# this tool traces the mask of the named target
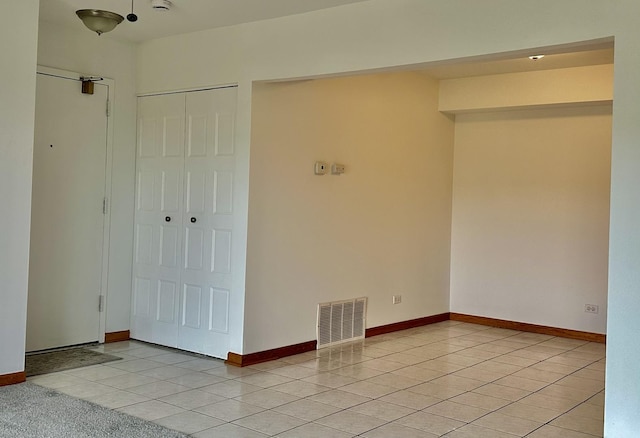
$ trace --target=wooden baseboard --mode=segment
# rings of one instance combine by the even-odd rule
[[[389,333],[423,326],[445,321],[450,319],[448,312],[440,314],[406,321],[404,321],[366,329],[365,333],[365,337],[370,337]]]
[[[297,344],[278,348],[270,350],[242,355],[230,352],[228,353],[228,357],[225,363],[232,366],[243,367],[278,359],[306,352],[315,350],[317,346],[317,340]]]
[[[602,334],[586,332],[568,329],[550,327],[527,323],[517,322],[492,318],[454,313],[450,313],[451,320],[495,327],[535,333],[573,339],[602,343],[606,343],[606,335]]]
[[[130,333],[129,329],[124,331],[120,331],[116,332],[105,333],[105,343],[113,343],[118,342],[125,341],[130,339]]]
[[[0,386],[6,386],[26,382],[26,375],[24,371],[15,373],[0,375]]]

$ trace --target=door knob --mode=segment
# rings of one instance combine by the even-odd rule
[[[198,220],[194,217],[191,217],[190,221],[192,222],[190,223],[196,223],[197,221]]]
[[[171,218],[170,216],[166,216],[165,219],[166,222],[171,222]]]

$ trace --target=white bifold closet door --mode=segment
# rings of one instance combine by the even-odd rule
[[[134,269],[131,337],[137,339],[226,359],[229,349],[229,303],[231,291],[231,245],[233,220],[234,138],[236,102],[236,88],[222,89],[142,97],[138,100],[138,131]]]

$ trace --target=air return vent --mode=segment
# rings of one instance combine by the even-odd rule
[[[367,299],[363,297],[350,300],[327,303],[322,303],[318,305],[317,327],[317,347],[318,349],[335,345],[359,339],[365,338],[365,329],[366,309]]]

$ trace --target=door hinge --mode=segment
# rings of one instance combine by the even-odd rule
[[[108,98],[106,101],[106,117],[110,117],[110,101]]]
[[[103,312],[104,310],[104,295],[99,295],[99,312]]]
[[[108,198],[104,197],[106,198],[103,198],[103,214],[105,214],[105,216],[108,212]]]

